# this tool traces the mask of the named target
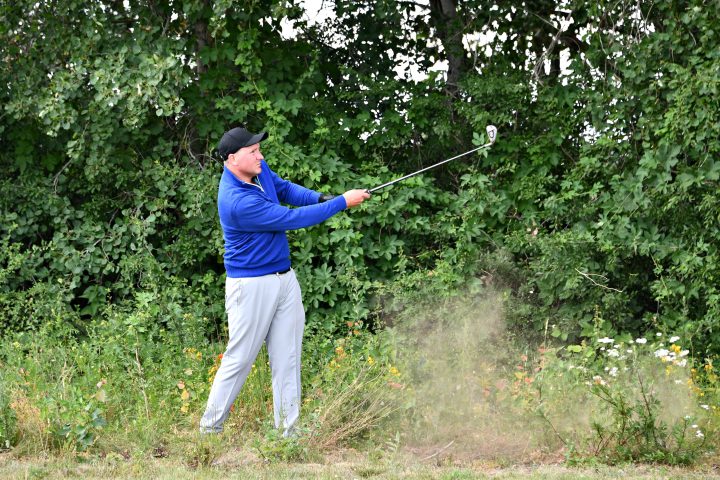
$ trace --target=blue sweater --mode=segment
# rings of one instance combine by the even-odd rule
[[[284,180],[271,170],[263,159],[262,172],[257,176],[260,186],[241,181],[225,167],[220,183],[218,194],[218,209],[225,242],[224,262],[228,278],[255,277],[289,269],[291,265],[289,247],[285,231],[307,227],[320,223],[346,208],[345,197],[340,196],[323,203],[318,203],[320,193]],[[301,208],[291,209],[280,205],[280,201]]]

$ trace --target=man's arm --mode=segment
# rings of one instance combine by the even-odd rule
[[[345,192],[344,194],[326,202],[293,209],[278,205],[257,195],[242,197],[236,201],[229,212],[234,227],[241,231],[250,232],[276,232],[304,228],[321,223],[342,210],[355,207],[371,196],[365,190],[357,189]],[[221,218],[224,213],[221,208]]]
[[[315,191],[293,183],[280,177],[265,164],[263,167],[267,169],[273,181],[279,201],[288,204],[301,207],[319,203],[321,194]]]

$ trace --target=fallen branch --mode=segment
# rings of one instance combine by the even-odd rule
[[[581,275],[592,282],[595,285],[599,287],[614,291],[621,293],[623,293],[623,290],[621,290],[603,285],[596,282],[592,277],[593,276],[597,276],[602,278],[607,281],[607,278],[602,275],[596,274],[591,274],[585,273],[576,268],[574,269]]]
[[[454,440],[451,441],[451,442],[441,449],[439,450],[435,453],[420,460],[423,461],[424,461],[434,457],[438,455],[450,447],[454,442]]]

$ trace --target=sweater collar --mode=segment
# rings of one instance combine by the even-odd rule
[[[259,180],[258,176],[253,178],[253,183],[246,182],[236,177],[234,173],[225,166],[223,166],[224,169],[222,177],[225,181],[230,183],[232,185],[244,188],[250,187],[251,188],[257,188],[264,191]]]

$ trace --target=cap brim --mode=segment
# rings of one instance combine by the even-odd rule
[[[249,146],[254,145],[263,141],[268,138],[269,134],[266,132],[262,132],[258,134],[257,134],[252,137],[246,142],[245,147]]]

